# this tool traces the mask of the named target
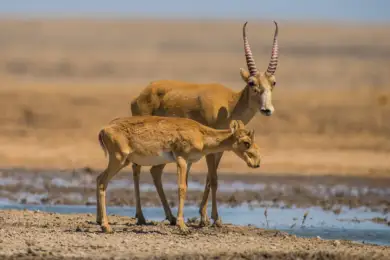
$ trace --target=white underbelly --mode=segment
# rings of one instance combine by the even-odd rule
[[[131,161],[139,165],[144,166],[151,166],[155,165],[171,163],[176,161],[172,152],[160,152],[159,154],[153,155],[144,155],[132,154],[130,158]]]

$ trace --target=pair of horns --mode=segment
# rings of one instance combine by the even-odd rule
[[[243,27],[243,31],[244,47],[246,60],[248,68],[249,71],[252,76],[257,74],[258,72],[250,47],[246,34],[246,26],[248,22],[245,22],[244,26]],[[271,75],[275,73],[277,67],[278,59],[278,44],[277,40],[278,32],[278,24],[274,21],[276,27],[275,30],[273,44],[270,61],[267,69],[267,73]]]

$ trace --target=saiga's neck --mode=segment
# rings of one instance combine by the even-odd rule
[[[205,154],[222,152],[231,150],[234,141],[233,139],[233,135],[230,129],[228,130],[218,130],[209,128],[204,132],[203,143],[203,151]]]
[[[256,103],[251,99],[251,95],[250,90],[248,86],[247,85],[244,89],[239,92],[234,93],[231,102],[229,102],[229,108],[231,116],[231,119],[236,120],[241,120],[245,125],[254,117],[258,110],[258,104],[254,104]]]

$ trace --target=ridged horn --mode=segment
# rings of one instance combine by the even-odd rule
[[[270,61],[267,71],[267,73],[271,74],[272,76],[275,72],[277,67],[278,61],[278,43],[277,39],[278,33],[278,25],[276,21],[274,21],[276,27],[275,30],[273,44]]]
[[[256,67],[252,52],[251,51],[250,47],[246,34],[246,26],[248,22],[245,22],[245,23],[243,27],[243,34],[244,46],[245,54],[247,65],[249,71],[252,76],[257,74],[258,72],[258,71]]]

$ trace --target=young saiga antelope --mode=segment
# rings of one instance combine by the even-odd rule
[[[140,166],[153,166],[173,163],[177,163],[178,185],[178,195],[179,199],[177,219],[173,216],[164,193],[161,181],[161,174],[153,177],[158,192],[166,215],[172,224],[176,224],[183,232],[188,231],[183,219],[183,209],[187,186],[187,177],[191,164],[199,160],[207,154],[226,151],[232,151],[247,163],[249,167],[256,168],[260,166],[260,152],[258,147],[254,142],[254,131],[246,130],[242,121],[234,120],[230,122],[230,129],[224,130],[217,130],[203,125],[191,119],[181,118],[150,116],[135,116],[131,117],[118,118],[111,121],[109,125],[103,128],[99,134],[99,142],[105,153],[109,157],[108,166],[97,178],[97,222],[101,225],[103,232],[111,232],[106,213],[106,206],[105,195],[109,180],[130,163],[134,163]],[[135,182],[136,212],[137,216],[141,216],[142,212],[139,194],[139,182]],[[139,181],[140,168],[135,167],[133,174]]]

